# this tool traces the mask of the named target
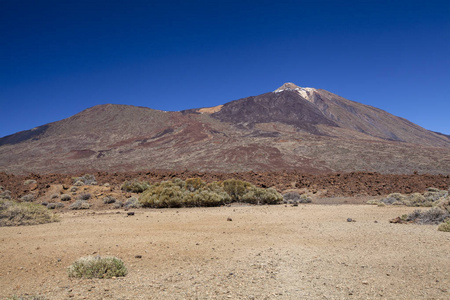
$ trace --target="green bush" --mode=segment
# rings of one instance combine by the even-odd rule
[[[183,206],[183,198],[187,195],[187,191],[180,187],[180,183],[178,182],[175,183],[171,181],[164,181],[153,185],[148,189],[139,197],[139,201],[144,207],[163,208],[175,207],[179,207]]]
[[[283,196],[275,190],[270,188],[269,189],[259,188],[253,187],[244,194],[241,198],[242,202],[253,204],[276,204],[280,203],[283,199]]]
[[[229,179],[224,181],[223,182],[223,188],[226,193],[230,196],[233,202],[240,202],[243,195],[247,193],[250,189],[252,186],[250,183],[235,179]]]
[[[450,232],[450,218],[448,219],[443,223],[439,225],[438,230],[441,231],[446,232]]]
[[[198,178],[192,178],[185,182],[179,179],[175,179],[172,181],[164,181],[153,185],[138,197],[140,202],[144,207],[161,208],[191,207],[206,206],[219,206],[235,201],[239,201],[254,204],[274,204],[282,202],[282,195],[272,189],[257,188],[249,183],[238,180],[227,180],[222,183],[215,182],[207,184]]]
[[[121,189],[127,192],[140,193],[144,192],[146,190],[150,187],[150,184],[148,182],[133,180],[131,181],[127,181],[122,184]]]
[[[197,191],[189,193],[185,196],[183,200],[182,205],[186,207],[198,207],[200,206],[211,207],[224,205],[226,203],[230,200],[229,195],[224,192],[219,193],[204,189],[206,190]]]
[[[161,208],[192,207],[203,206],[219,206],[229,202],[232,200],[229,196],[218,183],[214,182],[214,183],[207,184],[199,179],[195,178],[193,179],[189,179],[185,182],[179,179],[175,179],[172,181],[164,181],[153,185],[138,198],[144,207]]]
[[[0,226],[11,226],[30,225],[34,225],[48,223],[58,221],[57,216],[49,211],[48,209],[41,205],[33,203],[20,203],[8,200],[0,200]]]
[[[83,257],[77,260],[69,267],[67,271],[69,277],[82,278],[103,278],[122,277],[127,274],[127,270],[122,260],[118,258],[106,256],[107,257],[94,256],[96,257],[89,256],[87,257]]]
[[[193,192],[204,188],[206,184],[206,183],[201,180],[200,178],[188,178],[185,182],[185,186],[188,191]]]

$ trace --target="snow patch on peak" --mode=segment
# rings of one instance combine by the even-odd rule
[[[306,87],[300,87],[294,84],[294,83],[289,82],[282,85],[282,86],[274,91],[274,93],[277,93],[288,90],[295,91],[301,96],[307,100],[310,101],[312,101],[312,95],[315,90],[314,88]]]
[[[286,90],[295,90],[300,89],[300,87],[291,82],[286,82],[288,83],[285,83],[280,87],[276,90],[273,92],[280,92]]]
[[[297,91],[299,94],[301,96],[307,100],[310,101],[312,101],[312,97],[314,90],[316,89],[307,87],[305,88],[301,88],[298,90]]]

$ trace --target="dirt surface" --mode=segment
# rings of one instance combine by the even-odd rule
[[[296,207],[282,205],[270,206],[239,206],[212,208],[170,209],[157,210],[145,209],[134,210],[136,215],[128,217],[126,212],[113,210],[72,212],[61,213],[61,222],[34,226],[0,228],[0,298],[21,295],[44,296],[48,299],[356,299],[450,299],[450,271],[450,234],[436,230],[436,226],[390,224],[388,220],[415,209],[404,207],[380,207],[365,205],[319,205],[309,204]],[[124,260],[129,272],[125,278],[85,280],[68,278],[66,269],[74,260],[86,255],[114,255]],[[356,222],[346,222],[350,217]]]
[[[326,197],[371,196],[386,195],[390,193],[397,192],[406,194],[416,192],[424,192],[429,186],[441,189],[448,189],[450,185],[450,175],[442,175],[417,174],[409,175],[388,175],[376,173],[355,172],[349,173],[340,173],[316,175],[293,172],[265,172],[219,173],[208,173],[185,171],[150,171],[145,172],[111,173],[101,172],[93,173],[99,185],[107,183],[118,186],[127,180],[137,179],[153,182],[172,179],[177,177],[182,179],[198,177],[207,182],[218,181],[234,178],[250,182],[260,187],[273,187],[280,192],[296,189]],[[71,175],[59,174],[37,175],[39,174],[19,175],[0,173],[0,185],[12,192],[12,196],[18,198],[31,192],[41,196],[47,192],[51,185],[57,184],[72,185],[72,176],[80,176],[85,174],[81,173]],[[37,181],[37,185],[23,185],[26,179],[32,179]]]

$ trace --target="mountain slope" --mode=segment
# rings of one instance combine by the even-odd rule
[[[345,99],[326,91],[309,88],[301,88],[288,82],[274,92],[237,100],[212,108],[193,109],[180,112],[165,112],[142,107],[122,105],[99,105],[83,111],[69,118],[0,139],[0,171],[18,173],[36,172],[41,173],[57,172],[70,173],[81,171],[129,171],[155,169],[165,169],[232,172],[243,171],[294,170],[311,173],[363,171],[375,171],[383,173],[450,173],[450,140],[448,136],[426,130],[406,120],[392,115],[382,110]]]

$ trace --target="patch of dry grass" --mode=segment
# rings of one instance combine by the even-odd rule
[[[114,257],[107,256],[103,257],[97,256],[86,256],[88,257],[83,257],[75,261],[68,269],[68,276],[78,278],[103,278],[122,277],[127,274],[127,270],[122,260],[118,258]]]
[[[41,205],[33,203],[19,203],[14,201],[2,199],[0,201],[0,227],[5,226],[10,226],[33,225],[42,224],[47,223],[54,222],[59,220],[55,214],[51,212],[45,207]]]

